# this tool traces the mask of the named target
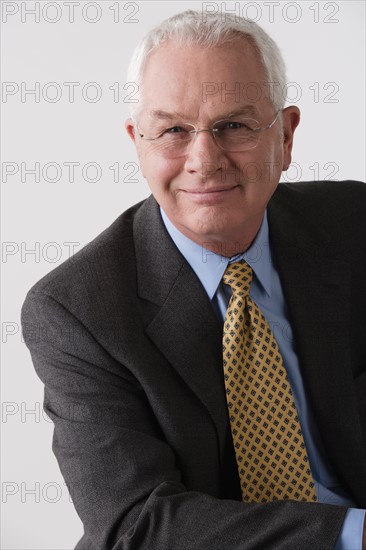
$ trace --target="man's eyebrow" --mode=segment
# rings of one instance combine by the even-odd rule
[[[243,106],[238,109],[234,111],[227,112],[226,114],[222,115],[222,118],[231,118],[235,116],[242,115],[251,115],[258,116],[259,114],[258,110],[252,105],[246,105],[248,106]]]
[[[159,109],[155,110],[150,111],[149,115],[153,118],[167,120],[172,120],[176,118],[180,118],[182,119],[186,118],[186,116],[180,113],[175,111],[172,113],[167,112]]]
[[[177,118],[184,120],[188,120],[191,118],[179,112],[175,111],[171,113],[160,109],[157,109],[150,111],[149,115],[153,118],[163,120],[173,120]],[[231,118],[235,116],[242,115],[251,115],[257,116],[259,115],[258,111],[255,106],[251,105],[245,105],[234,111],[229,111],[225,113],[220,115],[216,120],[220,119]]]

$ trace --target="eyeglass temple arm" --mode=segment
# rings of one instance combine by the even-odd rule
[[[279,109],[276,113],[276,115],[274,119],[271,123],[264,127],[262,127],[252,128],[253,131],[262,131],[268,129],[270,129],[275,123],[277,119],[279,112],[280,114],[281,109]]]

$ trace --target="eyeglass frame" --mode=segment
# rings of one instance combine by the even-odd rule
[[[225,149],[220,145],[215,136],[215,132],[219,131],[219,129],[214,127],[208,128],[197,129],[194,125],[188,122],[184,122],[181,124],[185,124],[193,127],[194,129],[189,131],[188,133],[197,135],[198,133],[206,131],[210,132],[212,136],[214,141],[221,150],[225,151]],[[271,123],[264,127],[260,127],[250,128],[251,131],[256,132],[264,131],[268,129],[272,128],[277,120],[279,114],[282,109],[279,109],[276,113],[275,117]],[[148,138],[143,134],[141,132],[137,121],[134,121],[136,125],[140,138],[144,141],[155,141],[159,139],[165,133],[166,129],[162,132],[155,138]],[[227,118],[214,121],[213,126],[221,122],[228,120]],[[255,145],[248,150],[254,149],[258,144],[259,140]],[[187,141],[187,143],[191,143],[192,139]],[[249,118],[248,116],[248,120],[256,120]]]

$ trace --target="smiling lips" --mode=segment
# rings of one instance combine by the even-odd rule
[[[223,187],[211,188],[194,190],[182,190],[185,192],[190,194],[199,195],[205,195],[221,193],[225,192],[230,191],[239,186],[237,185],[233,185],[235,186],[227,187],[228,186]]]
[[[228,186],[208,188],[204,189],[182,190],[188,196],[191,201],[202,204],[209,205],[217,204],[227,200],[230,196],[230,192],[234,191],[240,186],[235,185],[228,187]]]

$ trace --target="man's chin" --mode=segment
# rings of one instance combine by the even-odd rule
[[[206,207],[205,209],[201,208],[193,214],[184,218],[179,225],[178,229],[179,229],[192,240],[201,244],[209,242],[216,242],[221,241],[230,235],[231,220],[222,209],[213,208]]]

